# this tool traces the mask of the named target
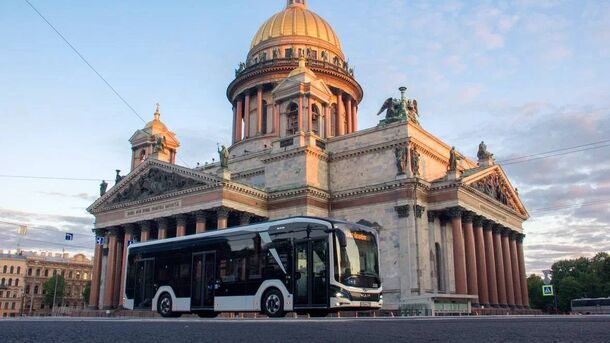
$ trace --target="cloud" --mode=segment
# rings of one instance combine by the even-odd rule
[[[73,198],[83,200],[87,200],[85,201],[91,202],[95,201],[98,197],[98,196],[86,193],[69,194],[58,192],[37,192],[40,194],[48,195],[53,196],[69,198]]]

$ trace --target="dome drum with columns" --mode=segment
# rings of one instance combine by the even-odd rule
[[[530,313],[523,246],[523,223],[529,215],[516,190],[482,141],[475,159],[468,158],[426,130],[420,123],[417,101],[406,98],[406,87],[400,87],[401,99],[387,98],[379,113],[387,113],[376,127],[358,129],[358,106],[364,93],[349,69],[321,59],[321,52],[326,51],[329,57],[345,61],[338,38],[327,23],[308,9],[304,0],[290,0],[283,11],[271,17],[255,35],[248,57],[248,64],[241,67],[226,91],[232,106],[233,131],[229,148],[218,148],[220,161],[192,168],[175,165],[179,141],[161,121],[158,107],[152,121],[132,135],[132,171],[100,196],[87,210],[95,216],[95,233],[106,238],[101,245],[96,245],[90,303],[95,308],[114,308],[120,305],[126,249],[130,240],[142,241],[183,236],[271,219],[300,215],[330,217],[374,227],[379,233],[380,257],[379,269],[383,282],[384,308],[391,311],[433,315]]]

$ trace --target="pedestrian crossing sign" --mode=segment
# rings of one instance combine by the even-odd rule
[[[74,236],[73,233],[66,233],[65,236],[65,240],[70,241],[72,241]]]
[[[554,295],[553,286],[551,285],[543,285],[542,288],[542,295],[545,296],[552,296]]]

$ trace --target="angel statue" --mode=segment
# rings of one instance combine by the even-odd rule
[[[396,105],[393,98],[389,97],[391,98],[386,99],[381,108],[377,114],[378,115],[380,115],[385,109],[386,113],[386,120],[389,119],[393,118],[396,116],[396,112],[395,107]]]

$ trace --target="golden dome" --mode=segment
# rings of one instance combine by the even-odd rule
[[[292,36],[302,36],[320,39],[333,45],[340,51],[341,47],[338,37],[330,25],[321,17],[312,11],[308,10],[304,0],[288,0],[288,6],[282,11],[274,15],[262,25],[252,40],[251,49],[263,42],[273,38]]]

